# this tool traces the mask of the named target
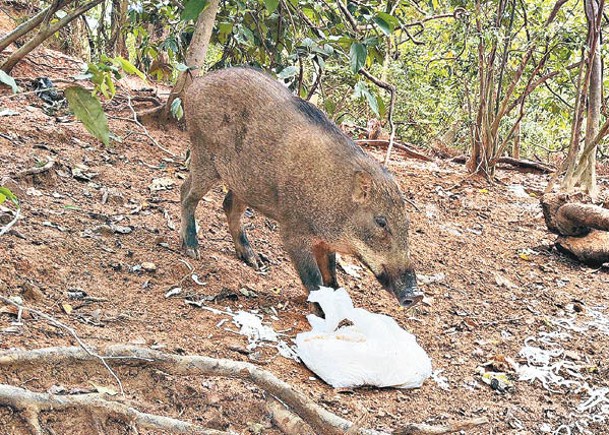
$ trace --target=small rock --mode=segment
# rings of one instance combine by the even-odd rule
[[[222,412],[218,409],[214,407],[208,407],[202,415],[202,421],[205,421],[207,427],[211,429],[219,430],[223,430],[227,428],[228,423]]]
[[[23,287],[22,295],[23,295],[25,299],[35,301],[39,301],[44,299],[44,295],[38,286],[28,282],[25,282],[22,287]]]
[[[581,359],[580,355],[576,352],[575,351],[567,350],[564,354],[566,357],[571,359],[575,361],[579,361]]]
[[[147,272],[153,273],[156,272],[157,268],[157,267],[154,263],[150,262],[142,262],[141,265],[142,269]]]

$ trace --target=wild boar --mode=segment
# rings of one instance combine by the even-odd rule
[[[194,80],[185,97],[185,112],[191,140],[190,174],[181,188],[181,239],[183,248],[188,255],[199,258],[194,215],[198,202],[217,183],[224,183],[229,190],[224,200],[223,206],[238,256],[255,269],[259,263],[241,224],[242,213],[249,207],[278,222],[282,241],[303,284],[309,292],[323,285],[337,288],[336,267],[336,253],[355,256],[372,271],[382,286],[394,295],[403,306],[412,306],[423,298],[417,289],[416,278],[410,258],[408,238],[409,218],[400,189],[390,174],[372,157],[368,155],[312,104],[295,96],[283,85],[266,74],[247,68],[230,68],[209,73]]]

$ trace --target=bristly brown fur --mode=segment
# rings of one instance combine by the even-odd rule
[[[377,274],[389,275],[391,284],[413,281],[402,278],[404,274],[413,275],[408,253],[408,218],[399,188],[389,173],[374,159],[362,150],[314,105],[292,95],[286,87],[269,76],[249,68],[233,68],[212,72],[194,81],[185,97],[185,110],[192,143],[191,174],[182,187],[182,240],[188,253],[196,255],[197,247],[194,220],[194,210],[201,197],[216,183],[223,182],[230,190],[224,205],[238,256],[256,268],[256,257],[240,224],[241,213],[248,206],[279,222],[284,243],[307,289],[313,290],[323,283],[335,283],[334,253],[339,252],[358,256]],[[379,229],[374,219],[382,215],[391,228]]]

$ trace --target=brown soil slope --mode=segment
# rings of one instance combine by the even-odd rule
[[[444,278],[421,286],[430,299],[405,313],[368,272],[358,279],[341,272],[339,278],[359,307],[390,315],[415,334],[448,384],[446,389],[430,378],[419,390],[365,389],[339,393],[314,377],[302,364],[277,356],[276,348],[264,347],[248,355],[245,338],[225,329],[235,326],[216,326],[225,317],[185,303],[184,297],[199,298],[221,294],[229,297],[204,303],[216,309],[256,309],[289,338],[308,328],[306,296],[283,250],[274,224],[255,212],[245,219],[254,247],[268,259],[267,269],[260,274],[241,263],[235,256],[222,209],[223,187],[213,188],[197,211],[202,247],[201,261],[183,257],[178,250],[179,186],[188,170],[153,145],[138,126],[124,119],[132,116],[123,98],[107,106],[112,131],[123,140],[106,149],[67,114],[44,111],[42,101],[34,94],[13,97],[2,87],[0,105],[18,114],[0,117],[0,179],[7,179],[21,200],[23,216],[12,232],[0,238],[0,295],[16,296],[73,327],[88,344],[104,347],[115,342],[157,347],[171,353],[198,354],[256,362],[337,414],[368,427],[389,430],[411,421],[437,423],[486,415],[492,423],[472,433],[541,433],[578,420],[577,407],[587,395],[567,388],[551,393],[538,382],[520,381],[506,358],[522,362],[518,354],[527,338],[559,330],[553,320],[570,316],[584,321],[589,310],[606,304],[609,279],[608,271],[583,268],[555,251],[552,236],[546,232],[536,195],[547,182],[542,176],[500,170],[496,185],[466,178],[461,165],[404,161],[397,151],[390,167],[412,203],[411,247],[418,272],[429,277],[444,273]],[[214,378],[175,378],[159,371],[119,369],[129,402],[141,410],[244,433],[279,433],[266,416],[263,391],[239,380]],[[100,365],[83,368],[50,365],[0,371],[0,382],[44,392],[50,388],[91,390],[94,384],[116,389],[112,379]],[[0,306],[0,350],[75,345],[69,334],[29,315],[17,326],[12,309]],[[569,361],[577,362],[590,385],[609,388],[609,351],[607,331],[591,327],[561,342]],[[111,419],[102,422],[75,411],[43,415],[43,425],[59,433],[130,433],[130,429]],[[189,140],[181,130],[150,131],[157,141],[174,153],[184,154]],[[478,368],[490,362],[484,370],[506,371],[514,386],[501,392],[483,382]],[[23,421],[9,409],[0,407],[0,433],[28,433]],[[14,71],[17,77],[70,75],[31,64]],[[18,177],[17,173],[50,160],[56,161],[51,171]],[[87,303],[69,298],[76,288],[99,300]],[[602,422],[587,428],[593,433],[607,433],[609,426]],[[151,191],[152,180],[164,178],[166,190]],[[510,186],[520,184],[530,196],[517,196]],[[186,262],[192,267],[205,286],[192,281]],[[182,294],[166,298],[165,294],[179,285]],[[157,271],[142,270],[143,262],[153,262]]]

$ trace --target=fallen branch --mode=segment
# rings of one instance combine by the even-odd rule
[[[315,433],[328,434],[343,434],[353,427],[354,423],[331,413],[285,382],[279,379],[273,374],[250,363],[195,355],[191,356],[173,355],[135,346],[111,346],[105,350],[103,359],[112,359],[117,364],[137,364],[158,369],[175,376],[192,376],[196,375],[213,376],[242,379],[252,382],[277,399],[311,426]],[[30,364],[39,362],[50,363],[96,361],[95,357],[81,348],[75,347],[63,348],[34,349],[33,351],[17,351],[0,353],[0,366],[12,366],[26,363]],[[423,425],[418,433],[446,433],[446,426],[439,427]],[[355,433],[365,435],[382,435],[386,433],[370,429],[358,428]],[[486,423],[487,419],[477,419],[474,424],[480,425]],[[455,422],[454,427],[464,427]],[[419,427],[414,424],[405,427]]]
[[[16,179],[25,177],[26,176],[40,174],[48,171],[53,168],[56,162],[52,159],[50,159],[46,164],[40,167],[35,167],[27,169],[17,173],[15,176]]]
[[[496,163],[500,163],[507,164],[511,165],[517,168],[532,169],[544,173],[554,173],[556,169],[548,165],[538,162],[527,160],[522,160],[504,156],[496,159]],[[463,164],[467,162],[470,157],[463,155],[450,159],[450,161]]]
[[[588,228],[583,232],[586,233],[591,229],[595,229],[605,231],[609,231],[609,210],[592,204],[567,203],[561,206],[558,210],[555,218],[560,225],[562,235],[582,235],[581,228]]]
[[[558,249],[572,256],[576,257],[578,261],[593,267],[598,267],[609,262],[609,233],[604,231],[599,231],[593,230],[583,237],[563,236],[559,236],[555,242]]]
[[[49,14],[50,12],[54,12],[67,4],[71,2],[71,0],[64,1],[49,7],[40,11],[14,29],[9,33],[0,39],[0,52],[26,34],[42,23]]]
[[[41,426],[39,420],[39,413],[45,411],[58,411],[76,408],[86,411],[91,414],[101,414],[121,419],[128,423],[134,423],[140,427],[149,429],[169,431],[173,433],[193,433],[211,435],[225,435],[229,433],[205,428],[194,424],[167,417],[144,413],[132,407],[118,402],[105,400],[97,394],[74,395],[70,396],[33,392],[25,389],[4,384],[0,384],[0,402],[22,412],[27,421],[32,427],[37,435],[46,433]]]
[[[434,160],[432,158],[424,154],[420,153],[409,147],[401,143],[394,141],[392,146],[403,151],[409,157],[430,162]],[[370,139],[362,139],[360,140],[355,140],[355,143],[362,145],[380,145],[388,147],[390,143],[388,140],[380,139],[368,140]]]

